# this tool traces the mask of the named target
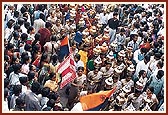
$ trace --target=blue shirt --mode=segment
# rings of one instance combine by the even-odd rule
[[[163,77],[160,79],[157,78],[156,75],[151,75],[150,80],[151,78],[151,81],[149,85],[150,86],[154,87],[154,94],[157,95],[159,94],[163,87],[164,83],[164,77]]]

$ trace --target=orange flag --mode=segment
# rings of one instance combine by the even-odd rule
[[[82,96],[80,99],[80,101],[82,105],[82,107],[84,111],[87,110],[91,109],[98,106],[104,102],[106,98],[108,98],[113,94],[111,93],[115,93],[114,92],[116,88],[116,87],[111,90],[107,91],[101,91],[97,93],[90,94],[85,96]]]

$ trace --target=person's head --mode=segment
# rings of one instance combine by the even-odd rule
[[[21,65],[19,64],[14,64],[13,67],[14,73],[18,74],[21,70]]]
[[[28,81],[32,81],[35,77],[35,72],[31,71],[29,71],[27,77],[28,77]]]
[[[30,22],[25,22],[24,25],[26,29],[29,29],[30,25]]]
[[[141,91],[136,89],[135,87],[135,94],[134,92],[135,96],[135,97],[139,97],[141,93]]]
[[[95,75],[97,75],[100,69],[96,67],[95,66],[93,71]]]
[[[26,44],[24,48],[26,52],[27,51],[31,51],[32,50],[32,46],[30,44]]]
[[[16,104],[19,108],[20,106],[20,109],[24,109],[25,105],[25,103],[24,99],[23,99],[19,97],[16,99]]]
[[[76,42],[74,41],[72,41],[71,45],[73,52],[76,48]]]
[[[53,108],[55,104],[55,100],[54,99],[50,99],[47,103],[47,106]]]
[[[51,41],[56,41],[57,39],[56,35],[52,35],[51,37]]]
[[[117,18],[118,14],[119,13],[115,12],[113,14],[113,18]]]
[[[55,81],[56,79],[56,73],[52,72],[51,72],[49,76],[50,80]]]
[[[115,73],[112,77],[113,81],[113,83],[116,83],[118,81],[119,77],[120,76],[116,76]]]
[[[25,20],[23,18],[19,18],[18,20],[18,24],[21,26],[24,24]]]
[[[28,81],[28,77],[20,77],[19,80],[22,85],[27,85]]]
[[[81,56],[79,55],[81,54],[75,54],[74,59],[77,63],[79,61]]]
[[[164,71],[163,70],[159,70],[156,76],[159,80],[160,79],[164,76]]]
[[[32,84],[31,91],[36,94],[38,94],[40,90],[41,86],[40,88],[40,83],[38,82],[33,82]]]
[[[159,60],[156,66],[160,69],[162,68],[164,64],[163,61]]]
[[[141,77],[145,78],[147,74],[145,70],[140,70],[139,75],[139,77],[143,76]]]
[[[30,63],[30,57],[27,55],[26,54],[23,58],[23,63],[26,64]]]
[[[31,64],[29,66],[29,70],[35,72],[36,72],[36,66]]]
[[[146,64],[150,61],[150,55],[145,55],[144,58],[145,65]]]
[[[29,26],[31,27],[28,27],[27,32],[29,34],[34,34],[35,32],[35,30],[33,26]]]
[[[131,76],[130,76],[126,76],[126,78],[125,78],[128,83],[132,78]]]
[[[41,35],[40,33],[36,33],[35,36],[35,40],[38,41],[40,39]]]
[[[19,16],[19,11],[14,11],[14,17],[18,18]]]
[[[77,73],[79,76],[83,76],[82,75],[84,71],[84,67],[78,67]]]
[[[46,22],[45,25],[46,28],[51,29],[52,27],[52,23],[50,22]]]
[[[45,17],[44,13],[40,13],[39,18],[43,20],[44,21],[43,19],[45,19]]]
[[[50,88],[46,87],[43,87],[41,91],[42,97],[48,97],[48,96],[50,92]]]
[[[21,40],[25,42],[27,40],[28,36],[26,33],[22,33],[21,36]]]
[[[19,33],[20,32],[14,31],[13,34],[14,39],[17,40],[18,40],[20,36]]]
[[[9,20],[7,23],[7,27],[11,29],[13,26],[13,21]]]
[[[9,78],[4,78],[4,88],[9,88],[9,84],[10,82]]]
[[[150,86],[148,88],[147,86],[146,92],[148,96],[151,96],[154,92],[154,87]]]
[[[53,91],[49,93],[48,98],[51,99],[55,100],[56,101],[59,96],[59,94]]]
[[[131,37],[133,37],[133,41],[136,42],[138,39],[138,34],[135,34]]]
[[[146,54],[147,53],[147,49],[142,47],[140,50],[142,54]]]
[[[8,43],[7,48],[8,50],[13,51],[14,51],[14,44],[10,43]]]
[[[22,91],[22,86],[20,85],[14,85],[13,89],[13,93],[15,96],[19,96],[19,95]]]
[[[20,62],[19,58],[18,57],[14,57],[13,55],[12,60],[12,64],[19,64]]]
[[[108,71],[111,67],[112,65],[112,63],[106,60],[105,63],[105,67]]]
[[[154,55],[154,59],[158,60],[161,59],[161,54],[159,53],[155,53]]]

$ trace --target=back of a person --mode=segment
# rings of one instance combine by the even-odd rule
[[[25,110],[28,111],[40,111],[41,110],[38,98],[37,97],[33,92],[28,92],[25,97],[25,102],[26,106]]]

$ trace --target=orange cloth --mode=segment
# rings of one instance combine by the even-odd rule
[[[61,41],[61,46],[68,45],[68,37],[67,36],[62,40]]]
[[[101,91],[97,93],[90,94],[85,96],[80,97],[80,101],[82,105],[83,110],[86,110],[91,109],[95,107],[96,107],[104,102],[106,98],[111,96],[112,92],[113,94],[115,90],[116,88],[116,87],[111,90],[107,91]]]

